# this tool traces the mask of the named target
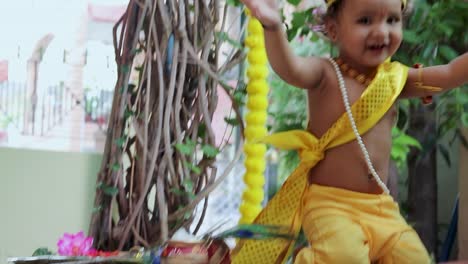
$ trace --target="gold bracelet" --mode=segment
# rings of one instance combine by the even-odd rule
[[[418,69],[418,79],[414,84],[417,88],[422,89],[425,91],[434,92],[438,92],[442,91],[442,88],[439,87],[429,86],[424,85],[422,75],[423,65],[419,63],[416,64],[412,67]],[[433,101],[433,95],[427,95],[420,98],[423,104],[427,105],[432,103]]]

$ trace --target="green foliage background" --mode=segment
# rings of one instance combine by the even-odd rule
[[[466,26],[468,22],[468,2],[456,0],[435,1],[419,0],[413,2],[413,9],[406,21],[403,44],[394,58],[408,65],[416,63],[421,63],[427,66],[447,63],[468,50],[468,31]],[[422,150],[428,150],[432,145],[437,145],[438,149],[450,165],[451,161],[446,147],[438,142],[445,136],[450,136],[454,139],[459,138],[464,145],[468,147],[466,139],[462,137],[460,127],[468,127],[468,86],[466,85],[458,89],[454,89],[435,98],[435,105],[434,112],[437,122],[437,134],[427,141]],[[411,115],[411,110],[420,106],[419,100],[409,100],[402,103],[400,113],[402,117],[399,127],[406,128]]]

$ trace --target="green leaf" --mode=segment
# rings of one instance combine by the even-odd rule
[[[303,26],[306,22],[307,18],[308,17],[306,12],[295,12],[293,15],[293,17],[291,23],[293,28],[299,28]]]
[[[32,256],[38,256],[53,255],[52,251],[51,251],[46,247],[42,247],[37,249],[33,252]]]
[[[196,174],[198,175],[201,174],[201,169],[197,166],[191,166],[190,170],[191,168],[191,172],[192,171]]]
[[[119,171],[121,166],[120,165],[119,163],[114,163],[111,168],[113,171]]]
[[[289,3],[293,5],[296,6],[302,1],[300,0],[288,0],[288,4]]]
[[[462,125],[465,127],[468,127],[468,112],[463,112],[461,116]]]
[[[194,12],[195,8],[195,5],[193,4],[189,4],[189,8],[187,9],[191,12]]]
[[[185,143],[179,143],[175,144],[175,148],[182,154],[186,155],[190,155],[194,153],[196,144],[195,142],[189,139],[187,139],[186,138]]]
[[[135,56],[137,54],[143,51],[142,50],[141,48],[136,48],[138,49],[133,49],[132,52]]]
[[[446,45],[442,45],[439,47],[439,51],[444,58],[449,61],[453,60],[455,58],[459,55],[458,54],[452,47]]]
[[[195,199],[196,195],[191,192],[187,194],[189,195],[188,196],[190,200],[191,200]]]
[[[201,173],[201,169],[197,166],[196,166],[189,162],[184,162],[184,163],[189,169],[191,171],[198,175],[199,174]]]
[[[188,192],[192,192],[193,188],[193,181],[190,179],[185,179],[182,183],[182,184],[186,190]]]
[[[392,148],[391,153],[392,159],[396,160],[400,159],[405,158],[409,149],[405,146],[401,145],[393,145]]]
[[[115,141],[116,145],[121,148],[123,147],[126,141],[126,138],[124,137],[119,137],[121,138],[117,138]]]
[[[228,0],[225,2],[229,5],[236,7],[240,6],[241,4],[239,0]]]
[[[215,147],[211,145],[207,144],[206,144],[202,146],[202,151],[208,158],[212,158],[216,157],[216,156],[219,152],[219,150]]]
[[[199,125],[197,135],[200,138],[204,138],[206,135],[206,127],[205,123],[203,123]]]
[[[133,69],[135,69],[135,71],[142,72],[144,68],[143,66],[137,66]]]
[[[122,65],[121,70],[121,72],[125,74],[125,73],[129,73],[130,72],[130,68],[129,65]]]
[[[191,215],[192,217],[192,213],[190,210],[188,211],[184,214],[184,218],[185,220],[190,219]]]
[[[448,118],[439,125],[438,130],[438,136],[441,137],[443,136],[450,131],[451,131],[457,127],[458,125],[457,120],[453,118]]]
[[[408,135],[404,134],[402,134],[396,139],[396,143],[399,144],[409,146],[413,146],[418,148],[419,149],[423,148],[422,147],[420,143],[414,138]]]
[[[184,191],[174,187],[169,190],[169,191],[175,194],[175,195],[182,196],[183,196],[187,193],[185,192]]]
[[[240,123],[238,119],[236,118],[231,118],[225,117],[224,120],[227,124],[234,126],[238,126]]]
[[[446,162],[449,167],[451,167],[451,162],[449,150],[445,146],[441,144],[437,144],[438,148],[439,151],[442,156]]]
[[[287,33],[288,41],[292,42],[296,36],[300,34],[302,36],[307,35],[309,32],[309,26],[312,22],[313,24],[312,14],[311,9],[299,12],[295,12],[293,13],[293,17],[291,21],[291,27],[287,29]]]
[[[191,199],[193,199],[195,195],[192,193],[193,189],[193,182],[189,179],[187,179],[182,182],[183,188],[184,186],[185,191],[174,187],[175,188],[171,188],[170,191],[171,192],[178,196],[186,196],[190,198]]]
[[[403,39],[407,42],[413,44],[421,43],[419,42],[421,41],[416,32],[409,30],[405,30],[403,33]]]
[[[96,207],[93,207],[92,212],[93,213],[95,213],[100,211],[104,208],[100,205]]]
[[[130,117],[135,115],[135,112],[131,111],[130,109],[126,108],[124,112],[124,119],[128,119]]]
[[[192,154],[192,148],[189,146],[185,144],[183,144],[177,143],[175,146],[176,149],[181,153],[185,155],[188,155]]]
[[[233,99],[237,105],[244,105],[245,100],[246,96],[246,90],[241,90],[237,89],[233,94]]]
[[[120,94],[122,94],[126,91],[124,90],[128,87],[126,85],[122,85],[122,88],[121,86],[119,90]]]
[[[109,196],[113,196],[117,195],[119,191],[117,187],[114,187],[103,183],[103,184],[100,185],[100,188],[104,193],[105,194]]]
[[[448,25],[444,22],[445,23],[438,23],[436,24],[438,29],[446,35],[446,37],[451,37],[453,33],[454,30]]]

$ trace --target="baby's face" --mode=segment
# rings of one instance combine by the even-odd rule
[[[350,63],[359,65],[363,67],[375,67],[394,54],[400,45],[402,40],[402,5],[401,0],[344,0],[343,4],[335,19],[331,22],[333,25],[331,30],[335,30],[335,42],[338,46],[340,50],[340,56]]]

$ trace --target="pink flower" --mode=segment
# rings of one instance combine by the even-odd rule
[[[314,17],[318,17],[322,16],[326,13],[326,9],[321,6],[317,7],[312,10],[312,13]]]
[[[323,25],[313,25],[309,28],[313,31],[316,32],[323,32],[325,30],[325,26]]]
[[[88,252],[92,251],[93,237],[85,237],[83,231],[73,234],[65,233],[59,240],[57,244],[58,248],[58,253],[63,256],[84,256],[88,254]]]

